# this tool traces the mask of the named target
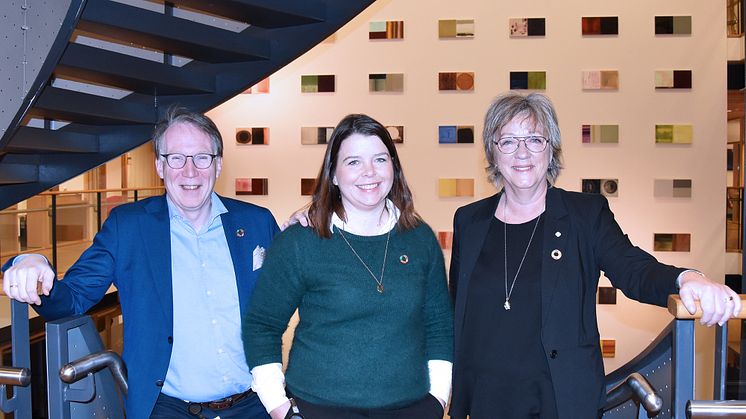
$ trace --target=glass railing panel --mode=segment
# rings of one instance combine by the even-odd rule
[[[10,208],[0,211],[0,263],[5,263],[9,258],[22,253],[40,253],[52,261],[56,260],[58,273],[63,275],[89,245],[99,228],[116,206],[164,193],[162,187],[64,192],[49,192],[38,195]]]

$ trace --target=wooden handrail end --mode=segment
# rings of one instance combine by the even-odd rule
[[[696,311],[693,315],[689,313],[681,300],[680,295],[673,294],[668,297],[667,308],[674,318],[682,320],[689,319],[699,319],[702,315],[702,310],[698,300],[696,303]],[[746,319],[746,294],[739,294],[742,306],[741,311],[733,318]]]

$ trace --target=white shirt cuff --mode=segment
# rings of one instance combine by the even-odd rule
[[[258,396],[267,411],[270,412],[288,401],[285,391],[285,378],[282,369],[282,363],[271,363],[254,367],[251,372],[253,378],[252,389]]]
[[[444,360],[428,360],[428,366],[430,382],[430,389],[429,393],[446,403],[448,402],[450,396],[452,377],[452,363]]]
[[[701,272],[697,270],[693,269],[687,269],[683,271],[677,276],[676,283],[677,290],[681,288],[681,282],[683,275],[689,272],[692,272],[699,275],[703,277],[705,277],[705,275]]]
[[[33,256],[39,256],[45,260],[47,264],[51,267],[51,263],[49,261],[44,255],[32,253],[28,253],[24,254],[20,254],[16,256],[13,260],[11,264],[11,266],[15,266],[15,265],[28,257]]]

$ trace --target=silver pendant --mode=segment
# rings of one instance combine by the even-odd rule
[[[382,294],[384,292],[384,288],[383,284],[378,284],[377,287],[377,291]]]
[[[508,300],[506,299],[505,303],[504,304],[504,308],[506,311],[511,309],[511,306]]]

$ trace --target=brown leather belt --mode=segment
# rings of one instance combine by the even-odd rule
[[[226,409],[231,407],[242,400],[255,394],[252,389],[248,389],[248,390],[242,393],[235,394],[228,397],[208,402],[203,402],[199,403],[202,407],[207,408],[213,410],[219,410]]]

